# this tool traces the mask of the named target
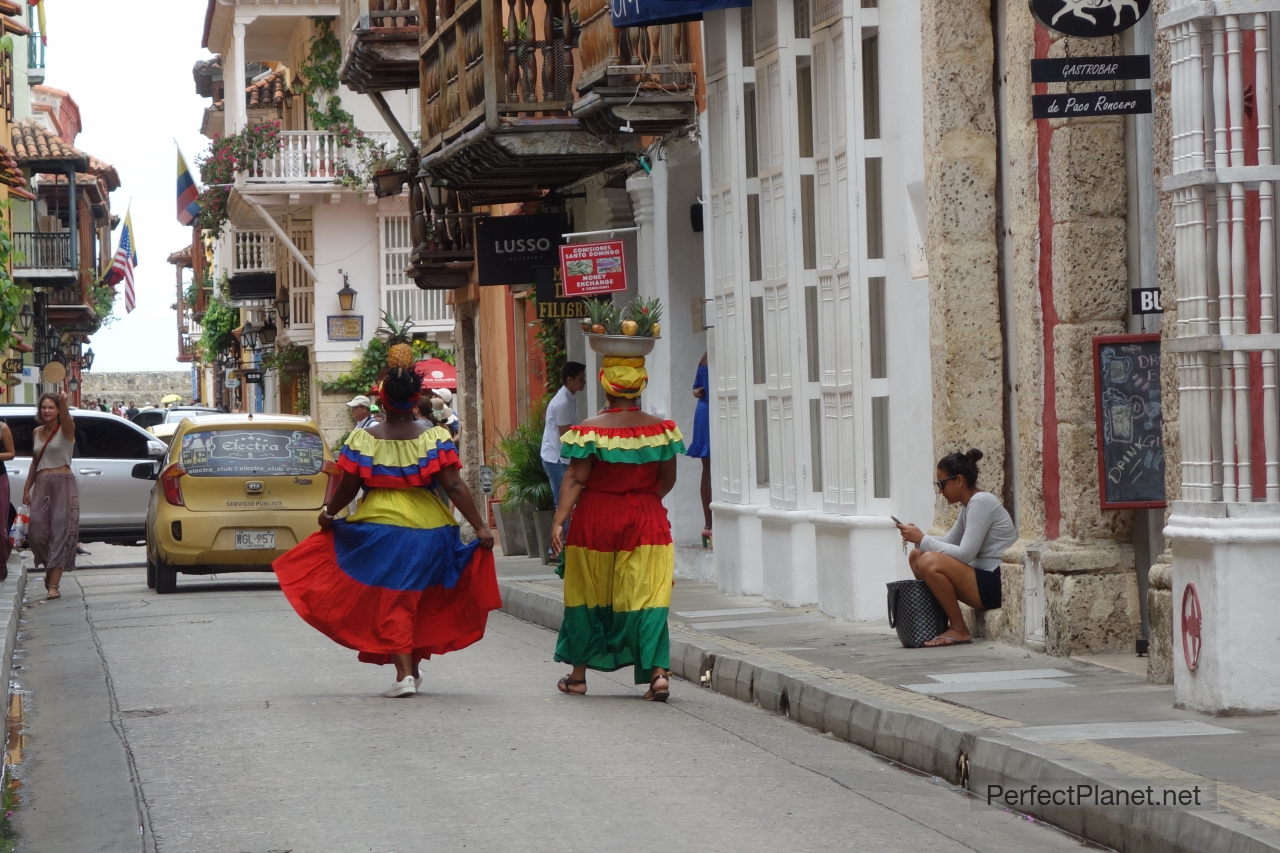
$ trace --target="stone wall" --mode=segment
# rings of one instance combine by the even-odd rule
[[[82,374],[81,398],[85,400],[92,399],[104,399],[111,403],[118,401],[134,401],[139,408],[148,402],[159,406],[161,398],[169,394],[181,394],[184,403],[190,403],[192,396],[192,375],[190,371],[145,372],[131,373],[107,373],[90,371]]]
[[[1031,114],[1031,58],[1124,54],[1120,39],[1069,39],[1038,28],[1026,4],[1003,4],[1002,31],[994,33],[991,0],[930,0],[924,4],[925,142],[936,456],[974,445],[985,452],[980,487],[1012,499],[1023,546],[1035,542],[1042,556],[1046,649],[1052,653],[1132,650],[1140,624],[1129,512],[1103,511],[1099,502],[1091,338],[1125,331],[1129,300],[1125,120],[1121,118],[1034,120]],[[987,630],[1005,639],[1024,642],[1027,630],[1013,611],[1005,615],[983,614]],[[1028,588],[1039,588],[1038,577],[1027,577]],[[1007,601],[1022,591],[1006,589]],[[1003,77],[996,82],[997,57]]]

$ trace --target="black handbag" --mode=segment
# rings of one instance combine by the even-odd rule
[[[895,628],[902,646],[909,648],[919,648],[949,628],[949,621],[943,609],[925,583],[917,579],[891,582],[887,583],[887,601],[889,626]]]

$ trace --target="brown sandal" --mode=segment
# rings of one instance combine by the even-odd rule
[[[48,587],[47,600],[56,600],[61,598],[59,587],[57,585]]]
[[[557,688],[562,693],[573,695],[586,695],[586,679],[573,679],[570,675],[566,675],[557,682]],[[579,691],[571,688],[581,685],[583,689]]]
[[[665,703],[669,697],[669,677],[665,674],[657,674],[651,679],[649,690],[644,694],[643,698],[647,701],[653,701]],[[659,680],[667,681],[667,687],[659,689],[656,685]]]

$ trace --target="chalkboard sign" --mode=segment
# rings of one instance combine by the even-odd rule
[[[1165,506],[1165,469],[1162,433],[1162,410],[1160,376],[1160,336],[1155,334],[1096,336],[1093,341],[1101,507],[1105,509],[1138,508],[1156,508]]]

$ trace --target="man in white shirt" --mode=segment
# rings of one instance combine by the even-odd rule
[[[372,402],[368,396],[358,394],[347,403],[352,415],[354,423],[354,428],[367,429],[378,423],[378,419],[374,417],[371,411]]]
[[[551,485],[554,507],[558,505],[561,481],[568,468],[568,460],[561,457],[560,452],[562,435],[579,420],[575,395],[586,386],[586,365],[569,360],[564,366],[562,373],[562,385],[547,406],[541,452],[542,463]]]

